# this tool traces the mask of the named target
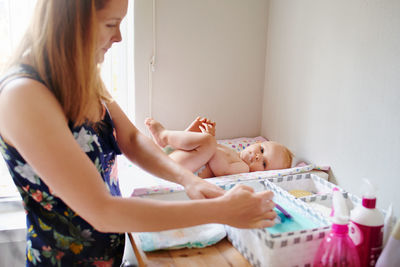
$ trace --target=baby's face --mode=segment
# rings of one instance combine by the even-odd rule
[[[247,148],[240,153],[240,157],[249,167],[251,172],[257,171],[272,170],[281,169],[290,167],[288,161],[289,156],[287,151],[284,146],[278,143],[270,141],[266,141],[261,143],[256,143],[247,147]]]

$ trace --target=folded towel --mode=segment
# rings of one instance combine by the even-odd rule
[[[139,234],[140,241],[140,245],[143,251],[151,251],[163,249],[197,248],[201,248],[212,245],[218,242],[223,239],[226,235],[224,225],[218,224],[206,224],[197,226],[185,228],[169,230],[158,232],[144,232]]]

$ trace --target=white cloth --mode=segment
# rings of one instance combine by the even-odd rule
[[[192,248],[201,248],[212,245],[218,242],[223,239],[226,235],[224,225],[218,224],[206,224],[192,227],[177,229],[170,230],[158,232],[144,232],[139,234],[140,241],[140,245],[143,251],[152,251],[162,249],[169,249]]]

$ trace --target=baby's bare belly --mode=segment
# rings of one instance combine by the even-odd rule
[[[235,151],[226,147],[222,145],[217,145],[217,149],[214,155],[210,160],[208,164],[212,172],[217,176],[220,176],[217,174],[220,174],[225,173],[230,164],[236,162],[241,161],[241,160],[238,155],[239,154]]]

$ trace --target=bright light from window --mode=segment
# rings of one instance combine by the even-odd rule
[[[13,50],[17,46],[23,35],[33,13],[34,7],[36,0],[0,0],[0,69],[2,69],[10,57]],[[0,162],[0,197],[17,195],[18,193],[14,185],[10,176],[4,160],[1,157]]]
[[[130,2],[127,15],[121,24],[121,28],[122,42],[113,44],[112,49],[109,50],[105,56],[105,60],[101,68],[101,74],[107,88],[114,98],[132,121],[133,117],[134,109],[133,111],[134,99],[134,59],[133,55],[134,51],[134,43],[133,39],[134,33],[133,14],[133,2]]]
[[[3,67],[9,58],[12,52],[19,42],[21,38],[27,27],[33,12],[36,0],[0,0],[0,67]]]

